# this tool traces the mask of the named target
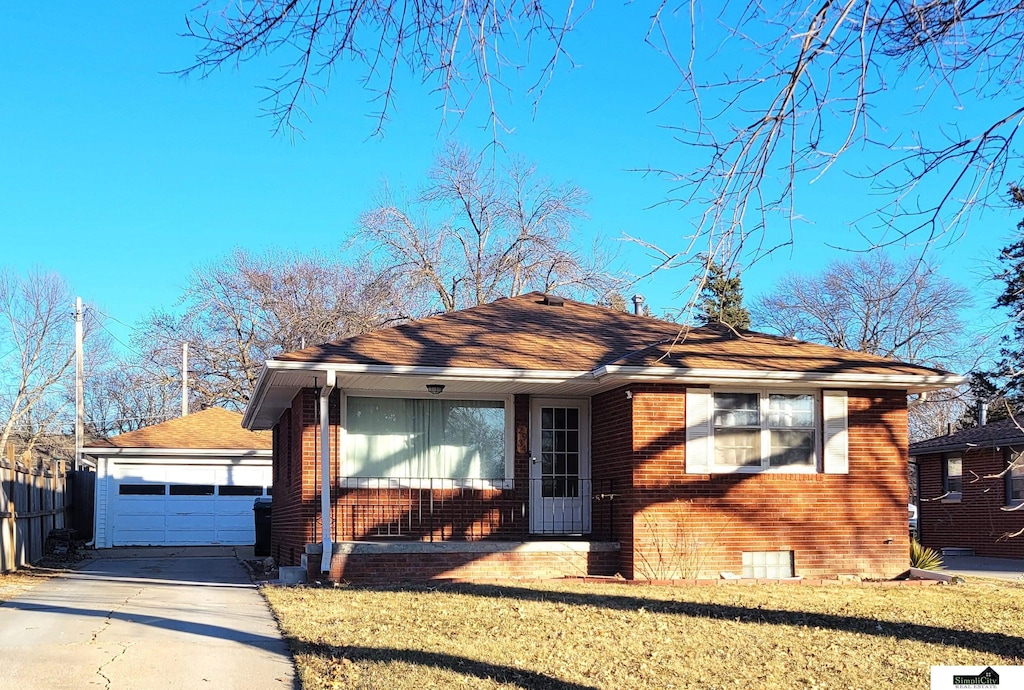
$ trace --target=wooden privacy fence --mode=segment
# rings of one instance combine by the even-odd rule
[[[43,556],[46,539],[52,529],[65,527],[65,475],[60,462],[53,460],[32,468],[7,457],[0,459],[0,572],[7,572],[39,560]]]

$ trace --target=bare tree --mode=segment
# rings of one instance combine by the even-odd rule
[[[752,310],[755,327],[774,331],[786,336],[918,363],[957,369],[965,366],[975,348],[974,340],[966,335],[959,314],[972,303],[970,293],[937,273],[927,263],[910,260],[899,265],[879,250],[850,260],[833,262],[816,276],[789,275],[783,278],[774,291],[757,299]],[[911,400],[909,407],[909,431],[911,440],[923,440],[946,432],[947,425],[960,423],[966,407],[967,390],[949,389]]]
[[[431,169],[426,187],[411,201],[403,201],[385,185],[374,207],[360,216],[355,241],[363,246],[394,276],[445,312],[531,291],[561,291],[586,298],[602,298],[622,282],[611,271],[612,255],[596,246],[585,251],[572,243],[575,221],[585,216],[586,193],[574,184],[555,184],[538,177],[535,167],[520,160],[513,160],[505,167],[497,170],[463,148],[450,144]]]
[[[379,0],[357,3],[322,2],[309,0],[246,0],[239,2],[204,0],[186,19],[185,37],[200,41],[195,63],[181,73],[205,77],[225,66],[233,66],[274,53],[285,66],[268,87],[263,107],[275,124],[275,130],[293,130],[307,116],[304,107],[325,90],[332,74],[344,65],[359,65],[361,83],[375,95],[377,132],[381,131],[393,108],[397,81],[406,70],[429,82],[443,98],[444,112],[461,116],[476,98],[486,98],[491,126],[497,131],[502,125],[496,104],[497,92],[507,90],[505,73],[520,72],[529,60],[535,73],[531,90],[539,99],[559,60],[567,58],[562,42],[587,10],[574,2],[554,3],[537,0],[499,0],[482,3],[465,0]]]
[[[786,336],[918,363],[948,366],[969,349],[958,314],[972,303],[970,293],[939,274],[926,263],[910,260],[899,265],[883,253],[878,251],[846,261],[834,261],[816,276],[788,275],[781,279],[774,291],[757,299],[752,310],[755,325]]]
[[[1024,14],[1016,3],[999,0],[958,1],[787,0],[767,5],[758,0],[670,3],[663,0],[644,16],[647,43],[679,71],[677,84],[667,84],[662,111],[686,150],[686,166],[647,168],[670,179],[675,187],[666,202],[681,202],[700,211],[699,225],[682,247],[665,249],[665,265],[694,250],[707,253],[724,265],[740,255],[756,256],[793,241],[792,222],[800,217],[797,191],[835,168],[859,176],[877,192],[887,192],[874,215],[880,232],[865,239],[868,247],[898,241],[915,232],[934,241],[999,188],[1006,168],[1021,156],[1016,136],[1024,119],[1024,106],[1005,95],[1020,87],[1024,53]],[[326,87],[329,75],[350,59],[364,65],[363,82],[379,100],[379,124],[388,118],[398,73],[406,69],[435,84],[445,98],[446,112],[461,113],[478,93],[486,97],[495,132],[501,123],[494,91],[506,88],[501,69],[532,67],[531,93],[538,98],[566,55],[565,43],[592,7],[573,2],[502,0],[494,3],[390,1],[350,4],[284,0],[219,4],[209,0],[190,15],[185,35],[200,42],[195,64],[184,72],[206,75],[226,64],[236,65],[271,53],[284,58],[284,71],[268,88],[267,109],[279,126],[290,126],[304,114],[302,106]],[[945,104],[979,112],[977,117],[935,116]],[[878,164],[858,169],[866,149]],[[628,32],[621,22],[609,22],[620,35]]]
[[[798,217],[796,191],[837,167],[864,179],[884,199],[874,218],[881,231],[866,238],[868,246],[895,243],[915,233],[930,242],[949,230],[977,203],[997,192],[1007,166],[1021,156],[1016,140],[1024,112],[1017,98],[998,98],[1020,88],[1024,53],[1024,14],[1017,3],[988,0],[967,3],[954,0],[875,2],[860,0],[788,0],[767,6],[757,0],[712,5],[692,0],[679,6],[663,1],[654,14],[648,41],[675,63],[680,74],[676,92],[686,95],[685,125],[676,127],[681,142],[704,153],[701,163],[680,170],[657,170],[678,185],[672,199],[697,204],[704,214],[691,242],[737,252],[746,249],[756,254],[793,241],[792,220]],[[987,104],[977,118],[938,115],[945,102],[970,111],[980,102]],[[775,225],[789,225],[789,238],[766,232]],[[865,169],[852,159],[878,161]],[[741,61],[715,60],[740,55]]]
[[[108,393],[119,418],[131,426],[131,419],[175,416],[180,408],[181,355],[183,342],[189,344],[190,403],[195,409],[215,405],[242,408],[246,404],[264,361],[281,352],[365,332],[407,318],[406,297],[391,281],[364,264],[350,266],[317,254],[268,253],[260,257],[238,250],[224,261],[195,269],[176,309],[153,312],[132,339],[138,355],[125,365],[132,368],[107,381],[113,389]],[[130,389],[140,383],[147,386],[145,393]]]
[[[65,281],[57,274],[34,270],[23,277],[8,270],[0,270],[0,449],[6,448],[8,441],[18,439],[28,450],[40,444],[45,437],[64,435],[73,421],[74,330],[72,293]],[[87,339],[92,330],[93,319],[87,318],[85,328]]]
[[[970,413],[970,396],[965,386],[931,392],[910,401],[908,408],[908,441],[912,443],[944,435],[951,429],[958,430],[966,414]]]
[[[108,366],[87,379],[86,406],[87,433],[100,438],[136,430],[179,415],[181,404],[181,385],[180,372],[172,372],[151,362],[140,363],[139,358],[130,353],[112,356]],[[178,373],[180,377],[174,377],[172,373]]]

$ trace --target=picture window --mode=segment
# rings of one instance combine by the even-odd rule
[[[721,471],[756,471],[774,468],[815,468],[817,461],[817,408],[815,395],[808,393],[772,392],[763,390],[756,392],[717,391],[713,393],[712,427],[713,443],[713,465]]]

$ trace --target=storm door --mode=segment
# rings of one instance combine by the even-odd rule
[[[588,534],[590,530],[592,488],[590,478],[589,432],[590,428],[589,401],[576,399],[533,399],[531,403],[531,457],[530,480],[531,532],[538,534]]]

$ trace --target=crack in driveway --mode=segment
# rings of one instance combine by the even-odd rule
[[[104,682],[104,687],[109,689],[111,686],[111,678],[104,673],[105,668],[113,663],[127,652],[135,643],[123,644],[119,642],[117,644],[121,647],[121,651],[117,653],[104,663],[97,668],[96,673]]]
[[[125,608],[131,600],[142,594],[146,588],[141,588],[128,596],[116,606],[111,608],[105,617],[98,629],[93,632],[89,644],[97,644],[99,636],[109,628],[112,623],[114,615]],[[134,642],[126,644],[117,641],[117,644],[121,649],[97,668],[95,673],[104,680],[104,687],[109,689],[111,686],[111,679],[104,672],[104,670],[122,656],[133,646]]]

